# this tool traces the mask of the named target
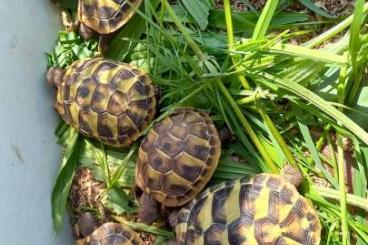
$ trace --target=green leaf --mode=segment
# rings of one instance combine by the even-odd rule
[[[257,39],[261,39],[265,36],[270,24],[275,12],[277,6],[279,1],[277,0],[268,0],[260,16],[255,28],[253,32],[252,38],[253,40]]]
[[[127,195],[124,191],[118,188],[112,188],[108,193],[106,201],[104,201],[105,206],[110,210],[114,212],[115,214],[120,215],[128,213],[133,213],[137,212],[137,208],[134,204],[134,200],[131,196]]]
[[[333,178],[331,174],[325,169],[319,156],[318,150],[317,149],[314,143],[311,135],[307,125],[303,122],[302,121],[298,121],[299,128],[302,135],[310,153],[312,158],[314,162],[318,168],[323,174],[326,179],[336,188],[339,186],[337,180]]]
[[[200,28],[202,30],[206,29],[208,24],[208,18],[209,14],[210,6],[209,2],[206,0],[200,0],[202,1],[194,0],[181,0],[183,4],[187,10],[196,22]]]
[[[54,230],[57,234],[62,229],[64,213],[65,212],[67,200],[77,165],[78,161],[78,149],[79,143],[78,139],[79,134],[72,128],[69,128],[70,131],[68,140],[67,140],[64,154],[62,160],[61,166],[52,192],[51,201],[52,211],[52,215]]]
[[[165,230],[158,228],[155,226],[149,226],[144,224],[126,220],[118,216],[113,216],[113,219],[125,225],[126,225],[132,229],[138,231],[142,231],[148,233],[150,233],[165,237],[166,238],[170,238],[174,237],[174,236],[173,232]]]
[[[364,6],[365,0],[357,0],[355,4],[355,8],[353,20],[350,31],[351,32],[350,36],[349,45],[349,53],[352,65],[352,85],[351,83],[347,92],[348,98],[348,102],[347,100],[348,105],[352,105],[356,99],[357,94],[360,87],[362,78],[361,71],[362,67],[358,65],[358,53],[362,46],[361,41],[360,33],[362,24],[365,17],[364,12]],[[366,67],[364,63],[363,69]]]
[[[232,12],[232,20],[233,24],[234,32],[243,32],[247,33],[254,28],[256,24],[259,17],[253,13],[245,12]],[[284,26],[302,22],[308,21],[308,15],[303,13],[280,13],[273,16],[269,28],[272,29],[284,29]],[[224,29],[226,29],[225,16],[225,12],[215,9],[210,11],[209,20],[209,27]]]
[[[269,74],[262,74],[268,79],[275,82],[288,91],[289,91],[301,98],[306,100],[313,104],[334,119],[339,123],[343,125],[366,144],[368,144],[368,133],[357,124],[349,118],[344,114],[331,105],[326,101],[314,93],[310,90],[291,80],[283,79],[278,78]]]
[[[312,11],[319,15],[329,18],[335,18],[334,16],[330,15],[330,14],[319,7],[311,0],[299,0],[299,2]]]

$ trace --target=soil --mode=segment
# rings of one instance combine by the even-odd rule
[[[72,215],[71,222],[74,226],[73,233],[76,238],[81,238],[78,229],[76,226],[79,217],[82,213],[89,212],[95,216],[98,225],[101,225],[102,223],[110,221],[110,216],[108,211],[104,207],[100,200],[101,195],[106,189],[105,184],[95,180],[92,171],[87,168],[79,168],[76,172],[72,185],[69,196],[69,203],[71,210]]]

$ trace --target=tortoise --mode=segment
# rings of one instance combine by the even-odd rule
[[[65,70],[54,67],[50,68],[47,74],[47,81],[57,89],[55,108],[66,122],[83,134],[100,141],[105,144],[116,147],[124,147],[129,145],[137,139],[142,131],[153,119],[156,109],[155,88],[149,76],[143,71],[131,65],[111,60],[99,58],[90,58],[76,61]]]
[[[187,203],[197,195],[205,186],[213,174],[217,166],[221,152],[221,143],[218,132],[208,114],[193,109],[183,108],[175,111],[170,115],[154,126],[143,140],[139,149],[136,170],[136,184],[143,192],[140,201],[138,216],[142,222],[149,224],[153,223],[157,219],[158,207],[159,202],[165,207],[178,207]]]
[[[138,234],[122,224],[118,223],[109,222],[103,224],[92,232],[91,234],[84,238],[80,239],[76,241],[76,245],[142,245],[144,244],[142,240]]]
[[[182,208],[177,215],[176,234],[177,244],[213,244],[220,245],[227,244],[236,245],[240,244],[263,245],[296,245],[300,244],[313,245],[319,245],[321,229],[318,216],[311,203],[297,192],[296,188],[302,181],[300,172],[288,164],[283,170],[281,176],[267,173],[260,174],[250,179],[245,177],[234,181],[229,181],[210,187],[197,196],[187,207]]]
[[[78,0],[78,19],[80,23],[80,33],[83,38],[87,39],[91,37],[95,31],[100,34],[109,34],[114,32],[119,29],[127,23],[132,17],[141,4],[143,0]]]

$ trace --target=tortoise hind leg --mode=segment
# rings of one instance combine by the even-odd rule
[[[144,223],[149,225],[156,221],[158,219],[159,215],[158,216],[159,210],[159,205],[157,201],[153,199],[149,194],[143,193],[139,201],[139,205],[138,216],[140,220]]]

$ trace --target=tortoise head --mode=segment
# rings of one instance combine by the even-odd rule
[[[286,165],[282,168],[281,173],[282,177],[293,185],[298,188],[301,184],[303,180],[303,177],[301,172],[296,168],[290,165]]]
[[[139,203],[138,218],[144,223],[149,225],[156,221],[158,219],[159,215],[158,216],[159,210],[159,205],[157,201],[153,199],[150,195],[144,192],[140,198]]]
[[[55,67],[50,67],[46,75],[47,83],[57,89],[60,85],[62,83],[65,71],[61,68]]]

